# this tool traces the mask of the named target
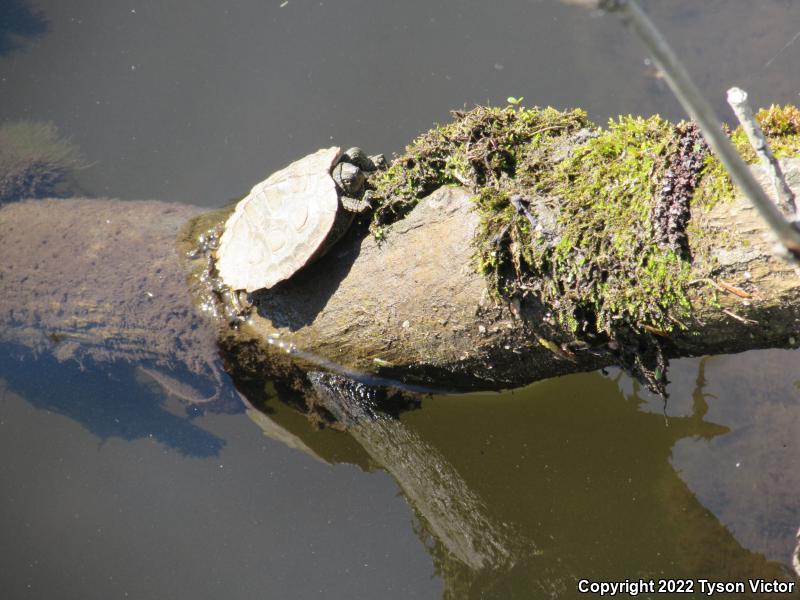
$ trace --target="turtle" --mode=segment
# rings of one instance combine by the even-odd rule
[[[223,282],[232,289],[250,292],[269,288],[290,277],[302,267],[323,255],[347,230],[357,215],[366,213],[370,209],[369,192],[365,193],[365,174],[386,164],[381,154],[370,158],[359,148],[351,148],[343,152],[336,145],[308,155],[294,162],[255,185],[247,196],[239,202],[225,224],[216,254],[216,268]]]

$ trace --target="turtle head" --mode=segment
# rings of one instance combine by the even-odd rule
[[[365,183],[365,176],[362,170],[357,166],[348,162],[342,161],[335,166],[331,174],[338,188],[346,195],[357,195],[362,189]]]

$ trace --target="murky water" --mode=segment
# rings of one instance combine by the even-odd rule
[[[86,368],[0,348],[0,529],[0,586],[3,598],[354,598],[577,597],[576,580],[678,577],[736,581],[754,577],[789,580],[788,564],[800,518],[798,463],[800,416],[794,352],[768,351],[676,362],[666,408],[618,374],[588,374],[548,381],[514,393],[431,398],[399,420],[364,423],[350,435],[315,430],[265,388],[267,413],[201,414],[183,407],[136,367]],[[392,153],[455,107],[522,95],[529,104],[584,107],[597,123],[623,112],[682,117],[680,108],[646,61],[639,44],[612,18],[601,18],[553,1],[469,2],[263,1],[170,3],[7,0],[0,4],[0,120],[51,120],[81,148],[91,166],[78,175],[88,195],[171,200],[213,207],[241,193],[272,170],[330,142]],[[676,1],[645,3],[722,114],[725,88],[735,84],[748,89],[758,104],[799,102],[796,65],[800,56],[800,5],[790,1]]]

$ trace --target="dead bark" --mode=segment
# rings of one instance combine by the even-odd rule
[[[257,315],[238,331],[199,316],[186,291],[186,271],[173,242],[182,222],[200,212],[195,208],[156,203],[89,200],[26,202],[0,208],[0,340],[78,360],[146,360],[172,368],[178,362],[192,372],[214,378],[215,348],[212,339],[217,335],[231,366],[266,376],[280,361],[275,342],[297,348],[310,362],[332,363],[362,373],[450,389],[498,389],[526,384],[535,380],[612,365],[617,358],[603,343],[572,352],[558,351],[562,340],[538,327],[548,310],[530,298],[517,307],[495,301],[487,291],[487,282],[472,268],[473,236],[477,222],[466,189],[447,187],[436,191],[403,220],[388,228],[383,244],[355,231],[320,260],[275,289],[257,294]],[[798,336],[800,277],[793,267],[773,255],[773,236],[748,202],[738,198],[692,218],[701,220],[688,244],[695,254],[694,319],[685,331],[670,334],[663,340],[670,356],[739,352],[754,348],[795,346]],[[791,187],[800,189],[800,160],[783,165]]]

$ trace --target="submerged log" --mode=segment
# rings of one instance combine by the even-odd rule
[[[67,199],[63,200],[32,200],[4,205],[0,213],[0,342],[34,354],[49,352],[62,361],[73,360],[86,365],[120,360],[168,372],[183,372],[193,375],[196,400],[207,397],[219,378],[215,325],[198,314],[189,297],[184,267],[175,248],[175,235],[184,223],[201,212],[200,208],[151,201],[131,202],[102,199]]]

